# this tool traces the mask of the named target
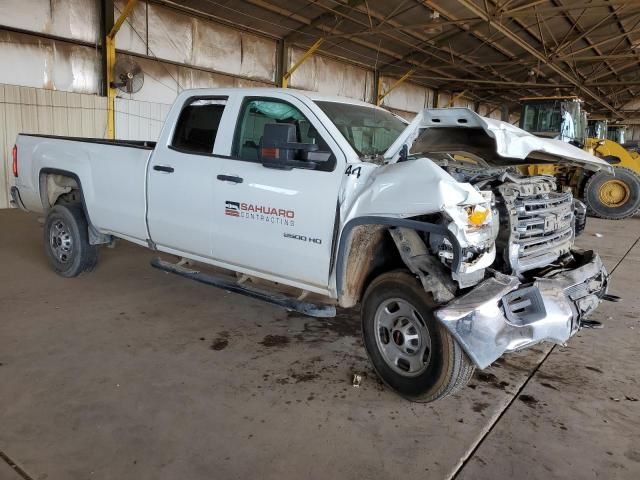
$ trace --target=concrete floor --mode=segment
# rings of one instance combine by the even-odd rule
[[[123,242],[115,249],[103,249],[97,271],[76,279],[62,279],[49,270],[42,248],[42,229],[34,217],[15,210],[0,212],[0,471],[0,479],[141,479],[313,478],[512,478],[640,478],[640,324],[639,318],[640,217],[621,222],[592,221],[577,244],[599,250],[613,276],[612,293],[625,297],[623,303],[604,303],[592,318],[603,321],[605,329],[583,331],[564,348],[545,346],[507,357],[476,376],[468,387],[451,399],[427,405],[408,403],[381,386],[371,371],[362,346],[357,316],[343,314],[329,322],[293,315],[274,307],[149,268],[152,252]],[[351,386],[352,373],[365,374],[361,388]]]

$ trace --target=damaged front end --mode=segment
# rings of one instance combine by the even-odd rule
[[[491,191],[479,191],[485,201],[473,204],[464,204],[443,208],[443,223],[451,234],[457,239],[460,246],[460,253],[461,261],[458,268],[452,268],[453,253],[453,246],[446,236],[431,234],[428,239],[430,248],[443,264],[450,267],[452,277],[457,283],[460,288],[467,288],[476,285],[484,278],[486,269],[494,263],[496,256],[496,239],[499,232],[498,213],[496,209],[493,195]]]
[[[478,368],[485,368],[505,353],[517,351],[544,341],[563,344],[580,329],[584,320],[598,305],[607,292],[608,275],[599,256],[592,251],[573,250],[568,261],[561,267],[552,270],[530,282],[523,283],[518,277],[495,272],[465,295],[458,297],[436,311],[435,315],[459,343]]]

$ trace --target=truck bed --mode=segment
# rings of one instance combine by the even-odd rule
[[[24,136],[55,139],[100,144],[130,147],[153,150],[158,142],[133,140],[113,139],[92,138],[86,137],[76,137],[52,135],[36,134],[28,134],[22,133],[19,135]]]
[[[81,185],[84,203],[91,222],[100,232],[117,234],[132,241],[143,242],[147,239],[145,186],[147,164],[157,142],[27,134],[20,134],[17,140],[19,176],[15,179],[22,200],[28,211],[43,212],[43,198],[40,188],[50,188],[50,184],[42,181],[43,176],[62,175],[73,178]]]

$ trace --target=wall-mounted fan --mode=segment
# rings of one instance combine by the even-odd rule
[[[114,80],[111,84],[112,87],[120,89],[123,93],[132,94],[138,92],[142,87],[144,83],[144,73],[139,65],[131,59],[126,58],[117,60],[114,70]]]

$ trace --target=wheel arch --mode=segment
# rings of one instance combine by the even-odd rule
[[[90,217],[85,198],[82,182],[78,174],[67,170],[48,167],[44,167],[39,170],[38,178],[40,199],[45,213],[55,206],[62,195],[66,195],[72,191],[76,191],[79,198],[79,203],[87,221],[89,238],[89,243],[93,245],[108,243],[111,241],[111,236],[102,234],[98,231],[92,222]],[[56,177],[65,178],[71,181],[68,185],[58,185],[60,190],[50,193],[51,181],[56,182]],[[70,187],[70,191],[65,189]]]
[[[353,219],[346,223],[342,230],[336,255],[336,288],[339,305],[346,308],[352,307],[360,301],[368,284],[379,274],[399,266],[404,266],[411,269],[403,259],[388,229],[396,227],[410,229],[419,232],[435,233],[443,235],[448,238],[453,247],[453,262],[452,267],[455,271],[459,270],[462,261],[461,248],[454,234],[442,225],[410,219],[372,216],[366,216]]]

